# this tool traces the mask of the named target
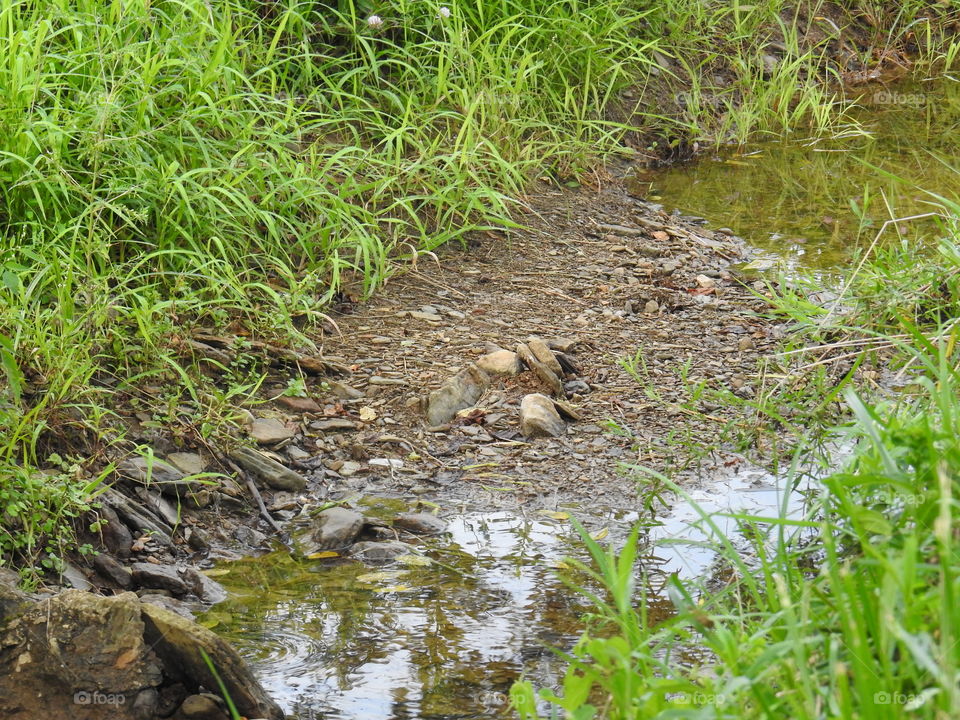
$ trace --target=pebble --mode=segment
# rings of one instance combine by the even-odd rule
[[[275,418],[257,418],[252,424],[249,430],[249,435],[258,443],[263,445],[278,443],[296,436],[296,432],[288,428],[279,420]]]
[[[522,367],[519,355],[515,352],[501,349],[487,354],[478,359],[476,363],[480,369],[491,374],[514,376],[520,374]]]

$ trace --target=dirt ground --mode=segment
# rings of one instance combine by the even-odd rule
[[[658,206],[630,194],[626,165],[589,188],[561,189],[541,184],[520,221],[526,229],[481,234],[466,248],[447,248],[436,260],[422,255],[415,266],[399,273],[376,297],[331,316],[337,327],[321,339],[324,357],[350,367],[350,375],[338,379],[363,392],[364,397],[323,403],[320,418],[280,416],[299,423],[303,431],[286,449],[297,457],[310,456],[299,468],[314,467],[312,490],[318,500],[361,494],[416,495],[445,507],[461,504],[492,506],[527,504],[546,507],[587,502],[626,508],[637,506],[636,477],[622,468],[638,464],[661,470],[713,443],[736,411],[695,398],[699,383],[751,396],[759,357],[773,348],[780,330],[759,316],[766,303],[730,275],[728,265],[744,260],[744,244],[724,232],[711,230],[698,219],[664,215]],[[511,350],[531,336],[562,340],[579,369],[565,378],[568,400],[582,419],[568,423],[564,437],[526,440],[519,431],[519,403],[527,392],[549,392],[530,369],[515,377],[497,377],[472,411],[441,427],[427,427],[422,398],[483,354],[498,347]],[[729,453],[716,452],[697,467],[700,473],[738,461]],[[617,361],[635,357],[636,379]]]

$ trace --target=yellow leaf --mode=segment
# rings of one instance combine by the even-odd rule
[[[323,551],[319,552],[313,553],[306,556],[307,559],[325,559],[338,557],[341,555],[334,551]]]
[[[412,554],[405,554],[395,558],[398,562],[409,567],[426,567],[432,565],[432,560],[429,558],[424,556]]]
[[[569,513],[557,511],[544,510],[539,510],[539,513],[547,517],[557,520],[566,520],[570,517]]]
[[[609,528],[605,527],[595,532],[590,534],[590,536],[593,540],[598,541],[602,540],[607,537],[609,533]]]
[[[377,412],[373,408],[368,406],[365,406],[360,409],[359,413],[359,417],[361,421],[367,422],[371,422],[377,418]]]
[[[228,575],[231,571],[225,568],[216,568],[214,569],[202,570],[201,572],[205,575],[209,577],[219,577]]]

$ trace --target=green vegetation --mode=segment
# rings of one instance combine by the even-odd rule
[[[876,3],[811,4],[796,12],[780,0],[747,5],[680,0],[664,4],[640,0],[456,3],[389,1],[379,3],[233,0],[1,1],[0,6],[0,362],[6,382],[0,404],[0,475],[4,477],[2,561],[28,566],[70,548],[69,519],[84,513],[118,453],[129,452],[118,417],[126,407],[145,412],[176,437],[203,440],[230,426],[237,407],[258,389],[263,361],[252,353],[207,375],[198,371],[186,340],[195,326],[233,334],[254,333],[310,351],[310,332],[339,293],[370,293],[401,264],[475,229],[511,226],[511,209],[532,176],[566,182],[631,139],[661,150],[688,140],[716,142],[758,131],[835,129],[843,110],[826,82],[840,76],[841,61],[829,54],[832,35],[811,28],[876,21],[891,52],[907,45],[946,68],[957,58],[957,45],[943,39],[950,8],[907,1],[889,11]],[[765,67],[762,49],[775,41],[776,67]]]
[[[738,516],[739,534],[726,537],[704,512],[701,523],[718,558],[710,577],[697,580],[671,578],[669,592],[677,614],[657,626],[650,624],[635,584],[636,534],[618,557],[583,534],[595,567],[582,569],[607,586],[607,596],[587,594],[597,607],[569,661],[560,698],[543,691],[542,697],[572,718],[700,717],[705,718],[937,718],[954,717],[959,702],[960,620],[956,598],[960,585],[957,535],[960,524],[960,291],[960,254],[956,242],[960,204],[941,198],[943,240],[933,255],[920,239],[867,256],[848,279],[841,312],[798,304],[803,293],[780,296],[775,309],[794,321],[797,337],[807,342],[806,357],[855,366],[834,389],[808,363],[809,391],[792,399],[807,421],[787,426],[796,436],[789,476],[793,497],[802,499],[802,511],[794,511],[786,494],[779,513],[771,517]],[[537,718],[537,694],[528,682],[515,685],[512,700],[523,718]],[[821,404],[833,393],[845,404],[844,423],[827,428]],[[837,470],[836,447],[851,449],[853,455]],[[824,433],[832,439],[825,452],[820,444]]]

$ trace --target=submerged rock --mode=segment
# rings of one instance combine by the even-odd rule
[[[435,516],[429,513],[405,513],[397,516],[394,521],[393,526],[415,534],[438,534],[444,532],[447,528],[446,522]]]
[[[406,543],[395,541],[382,542],[364,541],[355,544],[350,548],[348,555],[363,562],[376,563],[389,562],[403,555],[410,553],[411,549]]]

